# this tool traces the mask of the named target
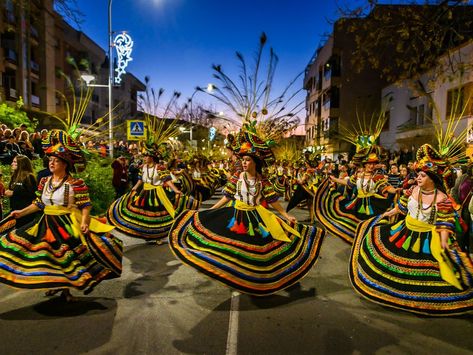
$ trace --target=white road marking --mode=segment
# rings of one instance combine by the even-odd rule
[[[238,314],[239,310],[239,299],[240,293],[235,291],[232,292],[229,319],[229,323],[227,339],[226,351],[226,355],[237,355],[238,336],[239,318]]]

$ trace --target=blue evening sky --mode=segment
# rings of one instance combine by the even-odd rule
[[[273,47],[279,58],[274,87],[283,89],[290,80],[303,71],[325,34],[331,32],[331,26],[328,21],[337,18],[336,1],[308,0],[119,0],[114,0],[112,6],[112,26],[114,31],[127,30],[133,36],[135,45],[132,60],[128,70],[141,80],[148,74],[151,78],[151,85],[156,89],[163,87],[169,94],[175,90],[182,92],[182,98],[190,98],[196,85],[205,86],[212,81],[211,64],[221,64],[225,72],[233,74],[238,73],[238,64],[235,58],[235,51],[240,51],[251,64],[261,32],[266,32],[269,46]],[[84,22],[80,29],[105,49],[107,45],[107,22],[108,0],[79,0],[77,5],[84,14]],[[205,94],[198,93],[195,101],[206,101]],[[303,84],[301,78],[299,87]]]

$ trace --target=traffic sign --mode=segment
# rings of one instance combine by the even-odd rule
[[[128,121],[127,122],[127,139],[130,140],[142,140],[146,139],[146,136],[145,121],[139,120],[130,120]]]

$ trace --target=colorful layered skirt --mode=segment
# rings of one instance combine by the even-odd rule
[[[233,201],[226,207],[198,212],[194,211],[186,211],[177,218],[169,234],[171,248],[175,255],[186,264],[238,291],[261,296],[268,295],[284,289],[298,281],[307,274],[317,259],[325,232],[317,227],[300,224],[290,227],[270,212],[262,207],[255,209],[242,207]]]
[[[120,240],[109,233],[112,227],[92,218],[90,226],[90,232],[86,234],[80,233],[80,212],[68,210],[57,206],[46,206],[45,214],[40,217],[38,222],[34,221],[24,226],[0,236],[0,282],[17,288],[34,289],[71,288],[82,290],[87,294],[91,292],[95,286],[103,280],[120,277],[122,269],[122,244]],[[1,223],[11,223],[8,217]]]
[[[329,179],[325,179],[318,188],[315,195],[314,210],[317,219],[326,229],[329,233],[338,237],[351,244],[353,243],[357,226],[363,221],[375,216],[383,213],[389,209],[392,204],[392,200],[377,195],[373,195],[365,197],[353,196],[355,197],[344,195],[332,187]]]
[[[385,220],[380,221],[379,217],[363,222],[358,229],[350,260],[350,276],[351,282],[356,291],[366,298],[379,304],[412,312],[430,315],[451,315],[473,310],[473,265],[467,254],[461,251],[456,242],[452,242],[447,251],[442,251],[440,245],[440,238],[437,233],[423,229],[415,228],[410,221],[415,220],[410,218],[391,225]]]
[[[148,240],[157,240],[166,238],[176,216],[186,209],[198,209],[200,205],[200,201],[189,196],[183,195],[179,195],[165,189],[161,186],[155,186],[147,184],[137,193],[130,192],[122,196],[111,204],[107,212],[108,221],[120,231],[128,236]]]

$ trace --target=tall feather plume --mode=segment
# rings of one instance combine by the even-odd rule
[[[254,56],[254,67],[250,70],[245,58],[240,52],[236,52],[236,57],[239,64],[240,72],[235,80],[229,77],[223,70],[221,65],[212,65],[213,76],[218,82],[210,92],[198,87],[197,90],[205,92],[227,107],[229,112],[236,118],[240,120],[240,125],[245,129],[252,130],[261,138],[267,141],[279,141],[284,135],[297,127],[300,122],[299,115],[304,108],[304,100],[298,100],[298,95],[302,89],[294,90],[295,84],[302,74],[297,75],[285,88],[282,93],[274,97],[272,91],[278,58],[271,47],[268,56],[268,61],[265,65],[264,57],[267,40],[266,33],[261,33],[258,46]],[[263,69],[267,71],[262,74]]]
[[[465,148],[465,144],[468,132],[468,129],[459,130],[459,125],[466,115],[466,111],[471,101],[471,96],[464,100],[460,91],[454,91],[451,109],[446,118],[446,123],[442,122],[438,107],[434,104],[433,111],[434,115],[433,124],[435,131],[435,135],[437,139],[437,145],[439,154],[451,164],[455,164],[466,160],[467,157]]]
[[[170,138],[177,137],[180,133],[178,122],[184,108],[181,108],[176,112],[177,103],[181,95],[179,92],[175,91],[167,103],[161,108],[165,90],[161,87],[157,93],[154,89],[150,87],[150,79],[147,75],[145,78],[146,89],[144,93],[139,96],[140,100],[139,104],[140,108],[143,113],[146,126],[148,130],[148,144],[154,144],[158,146],[162,144],[166,144],[170,147],[174,147],[175,145]],[[175,119],[170,119],[173,115]]]
[[[73,79],[60,70],[59,75],[66,81],[66,90],[63,92],[56,89],[56,92],[63,100],[65,107],[65,111],[53,114],[47,112],[47,114],[61,122],[67,132],[75,139],[81,134],[81,130],[86,127],[81,123],[87,108],[90,103],[94,89],[93,87],[89,87],[81,80],[76,79],[80,77],[80,71],[75,61],[72,57],[67,58],[68,63],[74,67],[73,76]],[[97,136],[104,135],[108,132],[102,129],[108,124],[109,114],[107,113],[99,118],[91,125],[87,127],[88,131],[94,132]],[[111,112],[113,112],[117,107],[114,107]],[[74,82],[78,82],[78,85],[74,85]],[[81,64],[86,65],[87,63],[82,62]]]
[[[357,110],[356,115],[356,121],[350,126],[346,126],[340,123],[339,130],[339,138],[355,145],[358,150],[369,145],[375,144],[386,122],[387,118],[385,111],[385,109],[381,109],[378,113],[374,113],[370,116],[360,115]]]

